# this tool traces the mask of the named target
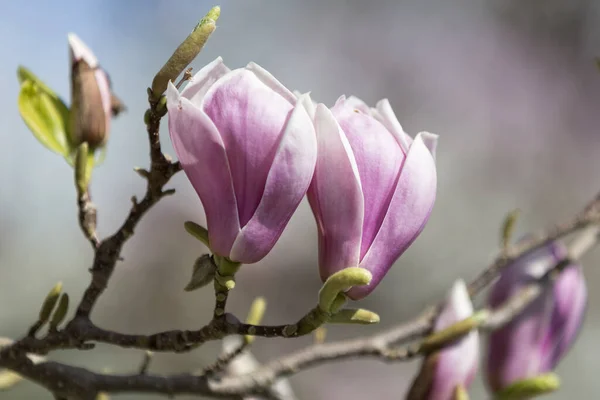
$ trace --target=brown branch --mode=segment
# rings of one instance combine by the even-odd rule
[[[96,207],[92,202],[89,188],[83,192],[78,191],[77,195],[78,215],[78,221],[82,231],[94,250],[98,247],[99,243],[96,231],[97,215]]]
[[[134,201],[126,220],[116,233],[100,242],[95,253],[93,265],[91,269],[92,279],[81,300],[76,312],[76,319],[80,318],[89,319],[90,314],[97,300],[106,288],[109,280],[119,259],[122,248],[125,243],[133,234],[135,228],[145,213],[165,195],[163,188],[174,174],[181,169],[180,163],[173,163],[162,153],[159,135],[160,119],[166,114],[166,106],[158,101],[150,94],[149,96],[150,106],[147,130],[150,147],[151,168],[148,174],[146,192],[144,197],[140,202]]]
[[[45,386],[54,393],[84,399],[98,392],[114,393],[133,392],[176,394],[188,393],[209,395],[213,397],[239,396],[264,393],[278,379],[315,365],[357,357],[370,357],[389,362],[407,360],[423,354],[425,348],[422,341],[404,348],[397,348],[398,344],[413,340],[429,333],[431,329],[436,307],[432,307],[415,320],[374,336],[324,344],[317,344],[269,363],[250,374],[239,376],[226,376],[215,382],[204,376],[180,375],[168,377],[160,377],[143,374],[127,376],[101,375],[77,368],[55,363],[44,363],[33,366],[24,356],[25,351],[36,351],[48,346],[65,344],[75,347],[85,344],[74,339],[71,329],[80,329],[80,336],[85,339],[122,345],[126,347],[163,348],[181,349],[183,344],[196,339],[199,331],[171,331],[148,336],[124,335],[102,330],[83,319],[75,319],[66,331],[50,334],[44,339],[26,338],[14,345],[0,351],[0,366],[8,368]],[[547,276],[523,289],[500,308],[492,312],[478,328],[486,330],[496,329],[516,316],[541,293],[544,285],[551,281],[550,277],[569,261],[578,259],[600,239],[599,227],[593,226],[586,229],[569,247],[569,257],[559,263]],[[585,221],[579,222],[580,226],[587,226],[597,221],[596,205],[586,207]],[[546,242],[574,231],[572,225],[567,224],[558,229],[550,230]],[[529,246],[520,248],[521,256],[538,247],[537,241],[530,241]],[[209,338],[227,331],[227,327],[215,325],[216,332],[206,333]],[[66,385],[61,393],[56,382]],[[232,326],[236,326],[235,321],[230,321]]]
[[[502,252],[491,265],[480,273],[474,280],[469,283],[468,287],[470,295],[473,296],[479,293],[495,279],[503,268],[511,263],[518,258],[541,247],[548,242],[561,238],[593,224],[600,223],[600,192],[580,213],[570,220],[556,226],[544,232],[529,236],[517,244]]]

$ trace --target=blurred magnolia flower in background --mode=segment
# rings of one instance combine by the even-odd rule
[[[518,381],[538,376],[552,371],[568,351],[575,340],[582,324],[587,302],[587,289],[581,265],[573,263],[565,267],[555,281],[543,289],[544,293],[532,303],[516,318],[490,335],[488,346],[487,369],[487,381],[492,391],[496,392]],[[542,277],[559,262],[567,256],[566,248],[560,242],[554,242],[523,257],[504,269],[499,279],[492,288],[489,299],[489,304],[492,309],[499,306],[524,286]]]

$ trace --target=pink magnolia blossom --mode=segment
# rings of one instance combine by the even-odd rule
[[[411,400],[454,400],[456,391],[459,386],[466,390],[471,384],[477,372],[479,361],[479,334],[475,329],[453,344],[439,351],[428,356],[424,361],[421,371],[415,380],[407,398]],[[457,281],[454,285],[445,304],[434,325],[434,332],[442,330],[473,315],[473,307],[467,289],[463,281]]]
[[[315,132],[311,119],[299,100],[267,71],[253,63],[232,71],[226,67],[221,58],[217,58],[198,72],[180,94],[171,82],[167,91],[170,137],[185,172],[198,194],[206,212],[211,251],[240,263],[253,263],[262,259],[273,247],[308,189],[315,167],[317,151]]]
[[[487,379],[491,390],[497,391],[517,381],[535,377],[553,370],[572,345],[581,327],[586,307],[587,291],[581,265],[573,263],[565,268],[552,284],[515,319],[490,335],[487,364]],[[497,307],[507,300],[524,286],[542,277],[568,254],[563,244],[556,242],[539,249],[523,257],[504,269],[500,278],[493,287],[490,294],[489,303],[492,308]]]
[[[332,274],[344,268],[358,266],[369,270],[374,277],[368,286],[354,287],[347,294],[354,299],[364,298],[375,288],[393,264],[422,231],[430,215],[436,195],[436,180],[435,151],[437,136],[426,132],[419,133],[414,140],[403,131],[387,100],[381,100],[373,110],[355,96],[346,99],[343,95],[330,110],[322,104],[315,105],[305,100],[305,106],[314,118],[318,144],[318,159],[314,177],[308,192],[308,198],[317,223],[319,236],[319,259],[321,279],[325,280]]]

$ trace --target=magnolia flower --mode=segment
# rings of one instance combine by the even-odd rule
[[[453,344],[441,350],[430,355],[424,360],[421,371],[413,383],[407,399],[412,400],[455,400],[457,390],[466,390],[473,381],[478,367],[479,347],[479,334],[475,329]],[[463,281],[457,281],[452,288],[446,303],[434,325],[434,333],[446,328],[473,315],[473,307],[466,287]]]
[[[529,305],[520,315],[505,326],[490,335],[487,364],[487,378],[490,388],[495,392],[513,383],[552,371],[574,342],[581,326],[586,306],[587,292],[582,267],[578,264],[570,264],[560,274],[552,284],[546,287],[541,295]],[[563,244],[555,242],[526,255],[504,269],[499,279],[492,289],[489,300],[490,306],[494,308],[500,305],[526,285],[542,277],[568,254]]]
[[[319,261],[321,278],[325,280],[335,272],[348,267],[361,267],[370,271],[374,277],[369,285],[353,288],[346,294],[353,299],[360,299],[369,294],[380,282],[392,265],[417,237],[424,227],[432,210],[436,193],[435,151],[437,136],[426,132],[419,133],[414,140],[403,131],[387,100],[380,100],[374,110],[355,97],[346,98],[342,95],[331,110],[322,104],[315,106],[309,101],[304,101],[305,106],[314,118],[318,144],[318,160],[313,180],[308,192],[308,198],[317,223],[319,236]]]
[[[184,171],[199,195],[206,213],[211,251],[236,262],[253,263],[262,259],[273,247],[307,190],[313,174],[316,161],[317,146],[314,128],[307,112],[294,95],[268,72],[254,63],[232,71],[224,65],[220,57],[198,72],[180,94],[171,82],[167,90],[170,136]]]
[[[75,147],[86,141],[91,147],[103,146],[108,139],[112,112],[111,93],[108,75],[99,67],[98,60],[92,52],[75,34],[71,33],[67,36],[70,48],[71,72],[71,85],[72,101],[70,113],[70,141]]]

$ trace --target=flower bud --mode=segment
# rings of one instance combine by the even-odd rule
[[[553,370],[574,342],[581,326],[586,306],[587,291],[582,269],[579,264],[573,263],[564,268],[558,277],[544,287],[542,294],[524,309],[521,314],[507,324],[490,335],[487,362],[487,381],[493,392],[498,392],[512,384],[545,374]],[[489,303],[491,308],[498,307],[525,286],[541,278],[567,256],[567,250],[562,244],[555,242],[523,256],[505,268],[490,292]]]
[[[476,329],[472,331],[454,343],[436,352],[429,354],[425,359],[419,374],[415,379],[408,395],[407,400],[456,400],[462,396],[473,380],[478,367],[479,347],[479,335]],[[439,315],[434,325],[434,333],[444,329],[473,315],[473,307],[466,286],[463,281],[457,281],[452,288],[446,304]]]
[[[169,81],[174,81],[194,59],[200,52],[216,28],[216,22],[220,15],[220,7],[215,5],[201,20],[194,29],[182,43],[178,47],[153,79],[151,91],[154,97],[157,98],[164,93],[168,86]]]
[[[71,89],[72,99],[70,117],[70,137],[71,145],[75,147],[84,142],[88,143],[92,149],[104,145],[108,138],[113,105],[112,98],[108,76],[105,71],[101,69],[95,56],[92,52],[75,34],[71,33],[68,37],[71,61]]]

